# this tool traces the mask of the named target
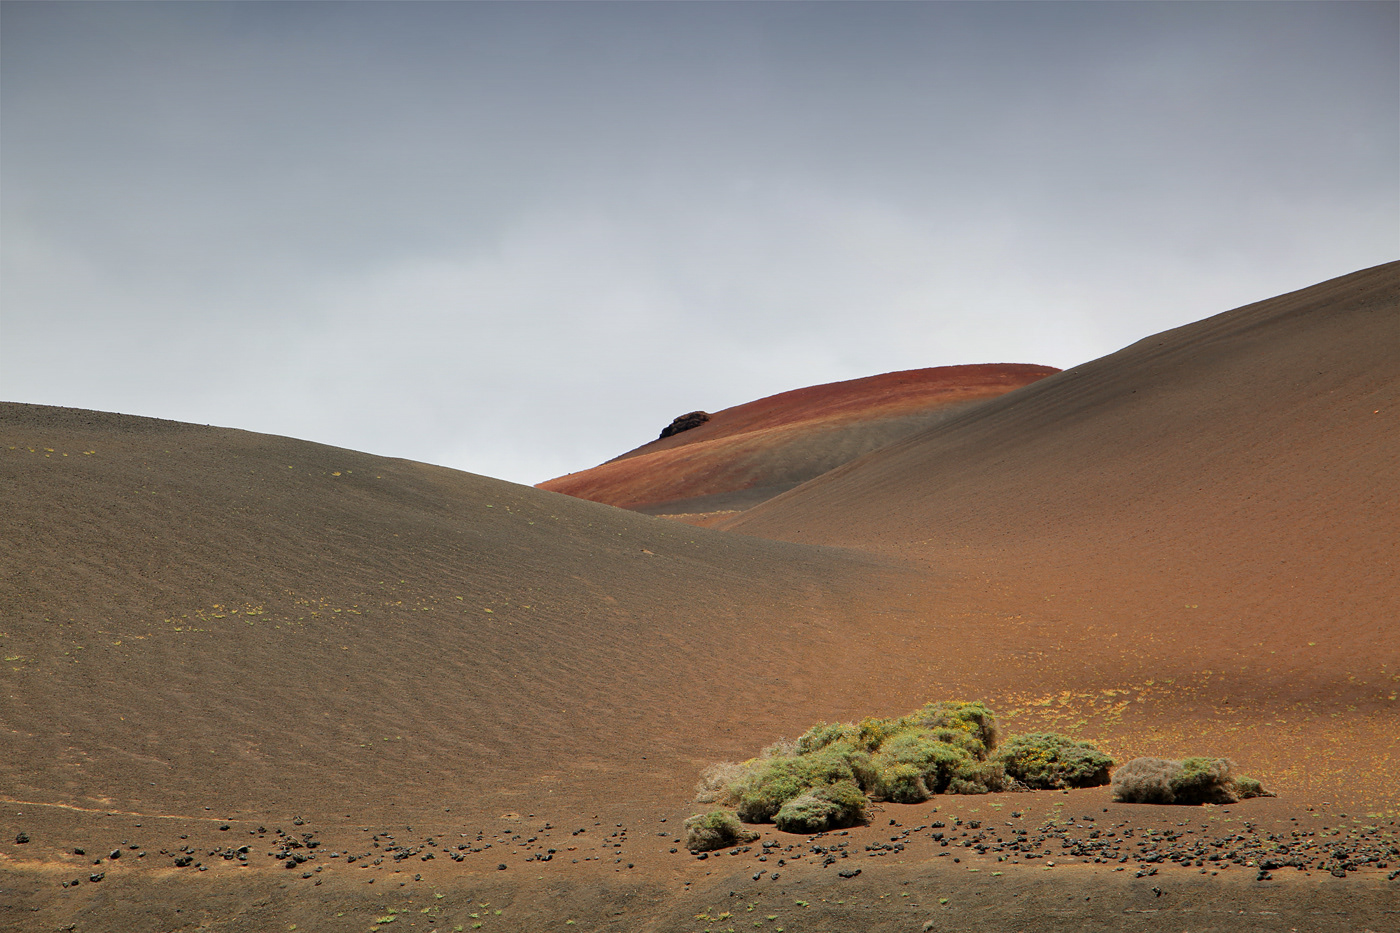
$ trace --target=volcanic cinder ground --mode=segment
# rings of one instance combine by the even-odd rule
[[[870,402],[909,373],[858,381],[877,391],[836,417],[831,386],[775,396],[581,474],[625,508],[429,466],[242,431],[19,403],[0,404],[0,928],[7,930],[1159,930],[1397,930],[1400,920],[1400,262],[1221,314],[1061,373],[1038,367],[971,367],[937,400]],[[939,797],[921,806],[877,805],[870,825],[812,838],[766,830],[755,845],[697,859],[680,844],[698,773],[713,760],[741,759],[818,721],[904,713],[931,699],[983,699],[1001,713],[1004,732],[1049,728],[1095,741],[1115,756],[1228,756],[1279,794],[1222,808],[1115,805],[1106,790]],[[709,513],[699,527],[644,512]],[[804,457],[821,466],[809,479],[791,472]]]

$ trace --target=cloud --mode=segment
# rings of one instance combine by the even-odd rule
[[[1399,251],[1400,67],[1393,5],[954,5],[141,5],[4,5],[4,181],[1,393],[8,398],[142,413],[277,432],[531,482],[601,461],[650,438],[678,412],[719,408],[804,385],[922,366],[997,360],[1070,366],[1171,326],[1395,257]]]

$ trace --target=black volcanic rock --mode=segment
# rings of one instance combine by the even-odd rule
[[[693,411],[677,417],[660,433],[659,438],[666,438],[702,425],[710,420],[710,414],[704,411]]]

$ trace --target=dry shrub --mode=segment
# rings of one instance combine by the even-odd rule
[[[1245,777],[1236,778],[1232,773],[1233,764],[1227,759],[1200,757],[1190,757],[1179,761],[1159,758],[1140,758],[1129,761],[1115,772],[1112,779],[1112,794],[1115,801],[1131,803],[1197,805],[1204,803],[1229,804],[1248,797],[1273,796],[1254,779]]]
[[[701,803],[717,803],[724,806],[731,806],[737,803],[738,798],[734,786],[748,773],[748,765],[734,762],[719,762],[710,765],[702,772],[700,781],[696,786],[695,801]]]
[[[789,757],[797,754],[798,750],[797,742],[783,737],[761,750],[760,758],[770,758]]]
[[[1131,760],[1119,767],[1112,777],[1112,796],[1115,801],[1128,803],[1169,804],[1175,802],[1175,796],[1171,789],[1170,778],[1180,766],[1180,762],[1159,758],[1144,757]]]

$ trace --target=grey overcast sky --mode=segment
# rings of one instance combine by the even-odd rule
[[[172,418],[283,434],[531,483],[594,464],[650,439],[679,412],[722,408],[791,388],[901,369],[974,362],[1031,362],[1070,367],[1167,328],[1400,256],[1400,3],[47,3],[0,4],[3,279],[0,309],[0,398]]]

